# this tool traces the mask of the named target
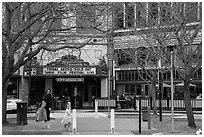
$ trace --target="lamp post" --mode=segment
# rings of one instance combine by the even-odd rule
[[[174,132],[174,93],[173,80],[173,49],[171,52],[171,106],[172,120],[172,132]]]
[[[110,95],[111,87],[110,76],[110,72],[111,72],[109,67],[108,76],[108,115],[110,118]]]
[[[159,57],[158,64],[158,86],[159,98],[159,102],[160,116],[160,121],[162,121],[162,105],[161,101],[162,95],[160,85],[161,84],[160,81],[160,74],[161,64],[161,60]]]
[[[30,100],[31,96],[30,98],[31,92],[31,76],[32,68],[31,67],[32,63],[32,59],[31,57],[29,64],[29,85],[28,89],[29,87],[28,96],[28,106],[30,106],[30,102],[31,98]],[[32,52],[32,47],[30,47],[30,52]]]

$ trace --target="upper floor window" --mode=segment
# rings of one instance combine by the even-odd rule
[[[134,11],[134,3],[125,3],[125,27],[127,28],[134,27],[134,23],[135,19],[133,18],[135,18]]]
[[[200,1],[199,6],[198,10],[199,8],[199,20],[202,20],[202,3]]]
[[[158,3],[154,2],[150,2],[148,5],[148,26],[153,26],[157,24],[158,22]]]
[[[114,6],[114,11],[115,29],[119,29],[128,28],[136,26],[138,28],[149,27],[154,26],[158,24],[163,25],[168,25],[181,23],[182,20],[187,19],[187,22],[194,22],[199,20],[197,19],[201,19],[202,13],[202,4],[197,2],[145,2],[138,2],[134,3],[128,2],[124,2],[126,3],[115,3]]]
[[[77,32],[82,32],[80,31],[86,32],[93,31],[93,29],[90,29],[95,25],[96,13],[96,8],[94,4],[88,3],[81,3],[77,5],[76,14],[77,12],[76,17],[76,22],[77,28]]]
[[[134,62],[133,61],[133,57],[131,51],[131,49],[118,49],[120,50],[116,50],[115,53],[117,57],[118,66],[120,66]]]
[[[163,25],[170,25],[171,21],[171,11],[172,7],[171,9],[171,3],[169,2],[163,2],[165,3],[160,3],[160,24]]]
[[[114,6],[114,21],[115,29],[120,29],[124,28],[124,6],[123,5],[125,4],[121,3],[115,3]]]
[[[137,2],[139,3],[136,3],[136,24],[137,28],[144,27],[145,27],[146,21],[146,14],[147,16],[146,12],[147,14],[146,9],[146,4],[141,2]]]
[[[198,12],[198,3],[196,2],[186,2],[185,7],[185,16],[188,22],[193,22],[198,20],[198,15],[199,17]]]

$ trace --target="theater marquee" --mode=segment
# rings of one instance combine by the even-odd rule
[[[43,68],[43,75],[96,75],[96,68],[86,67],[45,67],[47,68]]]

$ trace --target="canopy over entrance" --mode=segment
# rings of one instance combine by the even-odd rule
[[[184,82],[182,82],[175,85],[176,86],[184,86]],[[191,83],[190,84],[189,86],[197,86]]]

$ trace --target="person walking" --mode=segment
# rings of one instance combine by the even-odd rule
[[[72,117],[71,110],[71,104],[72,103],[68,102],[66,108],[64,115],[64,118],[62,119],[61,124],[63,124],[65,129],[67,129],[67,131],[71,131],[71,121]]]
[[[42,105],[42,107],[44,107],[46,111],[47,117],[46,126],[49,130],[50,126],[50,112],[52,105],[52,100],[51,91],[52,90],[48,89],[45,94],[42,100],[42,103],[46,105]]]

